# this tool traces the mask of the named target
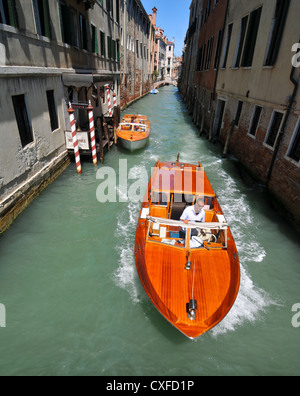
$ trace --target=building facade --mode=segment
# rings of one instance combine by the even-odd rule
[[[140,0],[121,0],[120,11],[121,21],[120,19],[121,33],[120,59],[121,75],[121,96],[120,100],[122,108],[149,92],[151,88],[153,80],[151,68],[151,53],[153,49],[153,28],[149,16],[146,12]]]
[[[175,39],[174,37],[172,42],[167,39],[166,40],[166,61],[165,65],[166,75],[165,79],[170,81],[173,80],[174,68],[174,61],[175,43]]]
[[[91,103],[94,109],[94,116],[106,115],[109,111],[104,85],[109,84],[111,90],[120,95],[120,65],[119,61],[120,39],[120,23],[119,0],[87,0],[83,1],[71,0],[48,1],[38,0],[23,1],[15,0],[0,0],[0,119],[0,232],[4,230],[13,219],[44,186],[61,172],[68,161],[66,148],[65,131],[70,129],[68,109],[70,102]],[[89,129],[87,111],[76,110],[75,115],[77,128],[83,130]]]
[[[149,18],[151,23],[150,29],[149,46],[150,51],[149,68],[149,74],[151,74],[152,78],[152,83],[154,82],[155,58],[156,38],[156,31],[157,11],[158,11],[156,7],[155,6],[152,10],[152,14],[149,14]]]
[[[255,178],[266,184],[289,219],[299,228],[300,225],[300,92],[298,87],[300,71],[296,52],[299,47],[299,33],[297,28],[300,15],[300,4],[297,0],[255,1],[248,2],[244,0],[215,1],[192,1],[191,11],[196,5],[202,9],[202,27],[197,29],[195,34],[198,41],[198,53],[195,64],[190,63],[192,77],[187,81],[187,63],[190,59],[185,59],[184,70],[182,76],[181,91],[197,124],[206,117],[199,127],[212,139],[218,139],[224,146],[224,155],[228,152],[233,153]],[[216,17],[212,18],[212,6],[216,12],[220,6],[219,24],[216,29]],[[217,38],[221,37],[222,21],[223,20],[223,38],[220,45]],[[189,55],[191,51],[188,41],[185,56]],[[204,109],[203,116],[199,115],[199,103]]]
[[[216,1],[206,0],[193,0],[190,9],[190,19],[189,28],[186,37],[186,44],[184,56],[183,76],[181,78],[180,89],[184,97],[195,122],[202,132],[209,134],[214,117],[216,90],[216,80],[217,80],[226,14],[228,4],[228,0],[220,0]],[[189,70],[194,71],[189,74]]]

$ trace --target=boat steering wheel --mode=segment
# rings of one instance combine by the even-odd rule
[[[205,232],[200,229],[198,229],[198,236],[202,238],[202,240],[207,242],[209,243],[214,242],[212,243],[217,243],[217,236],[214,234],[210,232]]]

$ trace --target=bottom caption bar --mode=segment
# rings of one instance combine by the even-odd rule
[[[196,383],[197,379],[174,380],[174,379],[167,380],[161,379],[155,379],[142,377],[143,378],[114,379],[110,380],[106,378],[103,384],[106,388],[102,390],[111,391],[124,391],[132,393],[137,394],[143,391],[196,391],[197,389]]]

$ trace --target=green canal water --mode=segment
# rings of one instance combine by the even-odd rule
[[[6,307],[6,328],[0,328],[0,375],[43,375],[138,376],[268,375],[300,375],[300,319],[296,317],[291,307],[300,302],[300,238],[284,219],[279,216],[269,203],[268,195],[262,186],[245,184],[241,179],[234,158],[222,159],[220,148],[200,138],[175,87],[165,87],[156,95],[149,95],[127,109],[127,113],[148,114],[152,127],[150,144],[144,150],[131,154],[115,146],[105,157],[105,166],[115,169],[118,181],[120,159],[128,161],[128,187],[132,186],[145,168],[149,174],[157,159],[175,160],[179,151],[182,161],[193,163],[201,162],[217,194],[237,243],[241,264],[241,286],[237,300],[229,314],[218,326],[195,341],[186,338],[174,328],[156,311],[143,290],[136,271],[134,259],[134,238],[140,203],[135,201],[117,202],[100,203],[97,199],[97,190],[103,181],[96,177],[103,165],[84,162],[82,175],[77,175],[74,163],[28,207],[0,239],[0,303]]]

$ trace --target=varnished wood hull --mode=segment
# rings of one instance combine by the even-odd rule
[[[195,339],[215,326],[225,317],[233,305],[238,293],[240,278],[240,269],[238,256],[234,240],[229,228],[226,232],[227,237],[226,248],[218,247],[211,249],[206,248],[189,250],[189,260],[192,265],[190,270],[186,270],[187,255],[188,251],[182,248],[154,241],[147,237],[149,222],[142,214],[144,209],[149,210],[151,216],[152,208],[149,204],[151,187],[149,183],[149,188],[144,201],[138,222],[135,245],[135,256],[137,270],[142,284],[151,301],[161,314],[176,328],[189,338]],[[196,318],[192,321],[187,315],[187,305],[192,298],[197,302]],[[215,203],[214,209],[218,210],[218,215],[222,214],[219,204]]]

